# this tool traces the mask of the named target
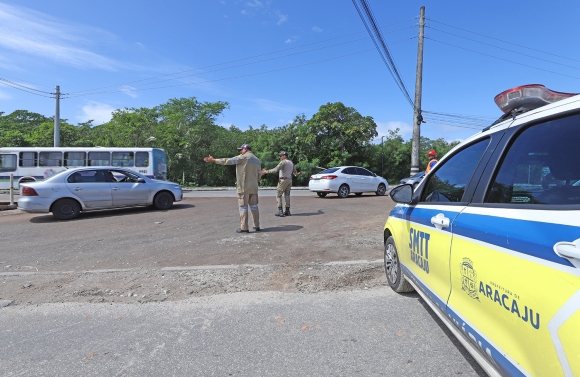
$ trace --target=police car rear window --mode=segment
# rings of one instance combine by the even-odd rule
[[[580,204],[580,114],[531,126],[520,133],[512,143],[501,164],[486,198],[486,203],[532,204],[545,205],[563,205]]]

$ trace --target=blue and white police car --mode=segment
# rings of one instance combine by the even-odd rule
[[[495,102],[506,114],[480,133],[467,139],[444,156],[415,189],[406,183],[391,190],[390,196],[398,204],[390,213],[384,229],[384,262],[388,284],[397,292],[417,291],[487,372],[491,376],[580,376],[580,95],[552,91],[541,85],[526,85],[505,91],[496,96]],[[549,173],[562,184],[542,185],[542,178]]]

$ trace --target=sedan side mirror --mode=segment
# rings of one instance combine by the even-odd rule
[[[145,179],[141,178],[138,178],[137,181],[137,183],[146,183]]]
[[[411,204],[413,196],[413,189],[412,185],[407,184],[403,184],[392,189],[390,193],[391,199],[396,202],[399,203]]]

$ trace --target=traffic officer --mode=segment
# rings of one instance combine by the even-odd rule
[[[261,161],[252,153],[250,144],[243,144],[238,150],[241,154],[235,157],[216,159],[210,155],[204,158],[204,162],[212,162],[222,165],[236,165],[236,185],[237,189],[240,218],[240,228],[235,232],[240,233],[249,233],[248,220],[248,205],[252,214],[253,224],[255,230],[260,232],[258,200],[258,191],[259,181],[261,177]]]
[[[286,151],[279,152],[280,162],[275,168],[268,170],[263,170],[261,174],[265,174],[279,172],[279,180],[276,193],[276,199],[278,207],[278,212],[274,215],[279,217],[291,216],[290,209],[290,195],[292,183],[292,175],[297,176],[301,172],[297,172],[294,163],[288,159],[288,155]],[[285,212],[282,211],[283,207],[282,198],[282,194],[284,196],[286,207]]]
[[[428,153],[428,157],[429,161],[425,172],[427,173],[437,164],[438,160],[436,159],[437,155],[436,151],[432,150],[431,149]]]

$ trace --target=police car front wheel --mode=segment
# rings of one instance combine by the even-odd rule
[[[385,243],[384,254],[384,262],[386,277],[391,288],[396,292],[400,293],[413,291],[414,289],[402,275],[401,265],[398,257],[398,253],[395,244],[394,239],[391,235]]]

